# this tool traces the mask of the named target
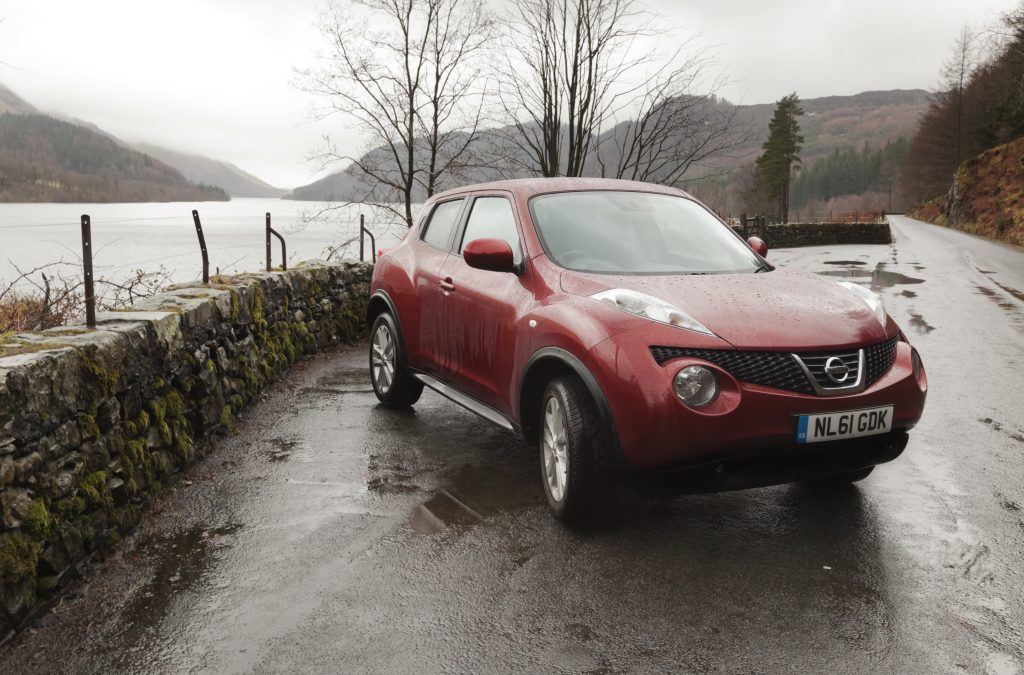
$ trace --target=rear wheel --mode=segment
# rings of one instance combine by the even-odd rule
[[[385,312],[377,317],[371,330],[371,338],[369,354],[370,376],[375,395],[383,404],[396,407],[413,405],[420,397],[423,389],[423,384],[411,376],[406,366],[404,348],[399,339],[395,321],[389,313]]]
[[[577,377],[562,376],[549,383],[542,398],[540,446],[542,481],[546,497],[555,516],[564,521],[578,523],[594,516],[603,502],[611,497],[611,484],[601,450],[606,437],[593,400]]]

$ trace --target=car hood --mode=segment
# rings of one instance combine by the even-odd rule
[[[631,275],[621,276],[562,271],[560,282],[563,292],[585,296],[615,288],[631,289],[669,302],[739,349],[793,351],[848,347],[882,341],[898,330],[889,319],[884,329],[868,305],[851,291],[820,275],[776,270],[768,273],[652,276]],[[680,340],[685,340],[685,333],[681,331]]]

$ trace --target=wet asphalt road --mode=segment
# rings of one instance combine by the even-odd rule
[[[0,650],[0,673],[27,672],[787,672],[1012,673],[1024,671],[1024,253],[944,229],[894,217],[895,246],[830,246],[770,253],[774,263],[870,282],[918,347],[928,368],[931,388],[926,413],[903,456],[853,488],[794,485],[657,502],[624,498],[611,522],[590,531],[569,531],[547,515],[533,449],[429,391],[411,413],[378,408],[368,384],[362,347],[306,362],[247,413],[236,429],[166,497],[121,553],[41,621]]]

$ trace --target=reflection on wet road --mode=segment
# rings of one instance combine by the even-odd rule
[[[890,313],[912,337],[930,372],[929,406],[904,455],[857,486],[840,489],[800,485],[655,501],[623,496],[616,514],[603,527],[571,532],[549,517],[533,448],[429,392],[412,412],[379,408],[368,386],[361,348],[307,362],[252,409],[233,434],[168,495],[120,555],[0,655],[1,672],[645,672],[1016,673],[1024,668],[1024,415],[1019,383],[1024,353],[1024,253],[895,217],[896,244],[772,251],[773,263],[870,285],[883,295]]]

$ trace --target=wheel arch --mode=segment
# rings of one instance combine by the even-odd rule
[[[564,375],[573,375],[578,377],[595,403],[598,414],[611,437],[609,447],[612,456],[608,458],[616,463],[621,463],[622,456],[615,424],[607,400],[596,378],[586,365],[577,357],[564,349],[553,347],[548,347],[539,350],[532,355],[524,369],[519,392],[519,423],[523,435],[527,442],[534,444],[538,441],[540,422],[540,402],[547,384],[554,378]]]
[[[373,329],[374,323],[380,315],[386,311],[390,313],[395,325],[398,330],[398,339],[402,340],[402,344],[407,343],[402,339],[401,328],[401,320],[398,316],[398,310],[394,307],[394,302],[386,292],[381,290],[377,290],[370,297],[370,302],[367,303],[367,330]]]

